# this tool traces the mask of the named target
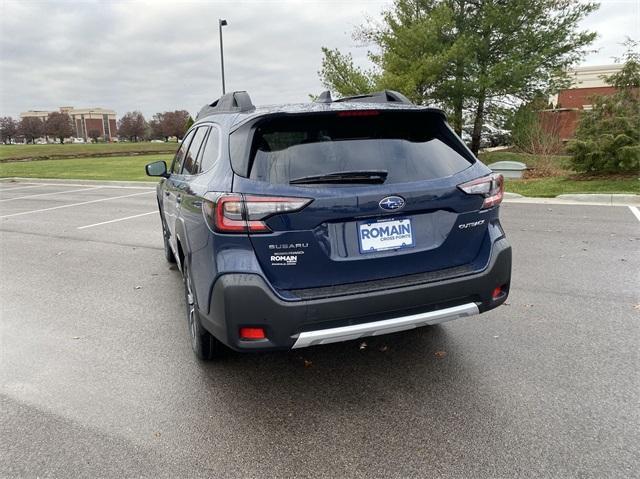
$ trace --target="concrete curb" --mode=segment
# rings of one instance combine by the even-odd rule
[[[612,206],[635,206],[640,205],[640,195],[628,194],[564,194],[549,198],[527,197],[514,193],[505,192],[505,202],[508,203],[549,204],[566,205]]]
[[[528,197],[523,197],[519,198],[505,198],[503,203],[510,204],[534,204],[557,205],[591,206],[620,207],[635,206],[630,204],[612,204],[608,202],[586,201],[575,201],[555,198],[555,197],[548,198]]]
[[[120,186],[129,187],[140,187],[155,188],[157,181],[125,181],[103,180],[62,179],[50,178],[32,178],[12,177],[10,178],[0,178],[0,183],[10,183],[16,181],[31,183],[35,184],[42,183],[79,185],[96,186],[112,186],[116,187]]]
[[[577,202],[599,202],[614,205],[640,205],[640,195],[628,194],[562,194],[555,197],[559,199]]]
[[[505,192],[504,194],[504,198],[507,199],[515,199],[524,198],[524,196],[516,193],[509,192]]]

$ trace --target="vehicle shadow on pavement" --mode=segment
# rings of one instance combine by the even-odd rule
[[[212,396],[204,401],[212,409],[203,408],[202,415],[224,408],[232,415],[236,433],[245,432],[243,443],[251,443],[253,457],[272,458],[276,455],[288,461],[300,472],[311,474],[328,466],[327,457],[332,457],[338,470],[356,463],[376,465],[378,473],[391,464],[385,457],[393,453],[396,469],[389,474],[411,474],[411,466],[427,461],[448,471],[475,470],[479,465],[491,471],[493,459],[470,447],[461,455],[458,445],[484,441],[484,446],[497,447],[504,440],[502,433],[510,419],[496,413],[496,400],[490,391],[478,385],[477,374],[463,348],[443,325],[418,329],[385,336],[279,353],[255,354],[234,354],[221,363],[201,363],[202,379],[208,382]],[[301,464],[310,469],[300,471]]]

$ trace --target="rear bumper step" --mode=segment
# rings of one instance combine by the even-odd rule
[[[301,348],[316,345],[352,340],[367,336],[374,336],[406,330],[428,325],[433,325],[464,317],[480,314],[476,303],[468,303],[462,305],[434,311],[367,323],[300,333],[292,348]]]

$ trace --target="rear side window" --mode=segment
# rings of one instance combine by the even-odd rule
[[[198,157],[198,153],[208,130],[209,126],[204,126],[197,128],[197,129],[185,156],[183,170],[183,174],[190,175],[194,175],[199,173],[199,168],[196,160]]]
[[[172,164],[171,173],[178,174],[182,171],[182,168],[188,147],[193,137],[194,131],[190,131],[183,139],[181,145],[178,150]]]
[[[200,171],[206,171],[210,169],[218,159],[220,150],[220,137],[218,128],[212,127],[203,150],[201,153],[201,166]]]
[[[464,170],[475,161],[452,131],[446,125],[442,115],[430,112],[400,112],[366,111],[359,114],[344,112],[320,115],[289,116],[264,120],[255,129],[249,161],[249,178],[276,184],[287,184],[291,181],[305,177],[335,173],[359,171],[383,171],[387,174],[385,184],[426,180],[449,176]]]

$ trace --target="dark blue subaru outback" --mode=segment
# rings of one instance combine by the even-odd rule
[[[292,349],[394,332],[478,314],[504,303],[510,288],[511,250],[499,220],[499,206],[503,197],[503,179],[477,160],[449,127],[441,110],[413,105],[398,92],[384,92],[333,100],[327,91],[311,104],[254,107],[247,92],[229,93],[202,109],[182,143],[168,171],[165,162],[150,163],[146,168],[148,175],[162,177],[156,190],[167,260],[177,262],[183,274],[188,324],[193,348],[198,358],[212,359],[230,348],[239,351]]]

